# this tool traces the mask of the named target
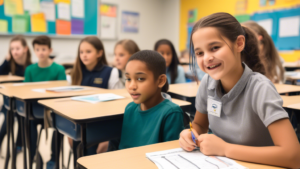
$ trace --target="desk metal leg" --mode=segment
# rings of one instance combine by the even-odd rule
[[[88,155],[87,154],[87,148],[86,133],[86,124],[82,124],[81,127],[81,137],[82,149],[82,153],[83,151],[82,156]]]
[[[23,155],[24,165],[24,169],[27,169],[27,150],[26,146],[25,133],[25,125],[24,123],[25,119],[24,117],[20,117],[21,127],[22,144],[23,148]]]
[[[80,143],[80,141],[77,141],[73,140],[73,145],[72,150],[73,148],[74,163],[73,166],[74,164],[74,168],[76,168],[77,160],[78,158],[77,153],[78,155],[77,149]]]
[[[29,115],[29,108],[28,103],[25,103],[25,109],[24,107],[25,113],[25,134],[26,146],[28,149],[28,154],[29,158],[28,156],[29,164],[29,169],[32,169],[33,158],[32,160],[31,155],[31,147],[30,143],[31,143],[30,141],[31,135]]]
[[[12,151],[11,155],[12,163],[12,169],[16,169],[16,157],[15,159],[16,155],[16,147],[14,135],[14,126],[15,118],[14,113],[13,111],[9,112],[11,113],[11,135]]]
[[[8,167],[8,165],[10,157],[10,137],[11,123],[10,125],[11,121],[10,112],[8,109],[6,113],[6,119],[7,131],[6,135],[7,133],[7,149],[5,163],[5,167],[3,168],[7,169]]]

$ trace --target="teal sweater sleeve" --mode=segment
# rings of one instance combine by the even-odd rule
[[[176,85],[178,83],[186,83],[185,74],[183,67],[178,65],[177,69],[178,73],[177,77],[175,81]]]
[[[30,66],[28,66],[25,71],[24,82],[32,82],[32,79],[30,73]]]
[[[166,118],[164,128],[163,140],[164,142],[167,141],[178,140],[179,138],[180,132],[184,129],[183,118],[183,113],[181,109],[182,108],[177,108],[179,109],[169,114]]]
[[[58,79],[56,80],[66,80],[66,76],[64,67],[60,65],[60,71],[59,69]]]

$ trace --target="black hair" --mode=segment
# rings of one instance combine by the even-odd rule
[[[47,45],[49,48],[50,50],[51,46],[51,40],[48,36],[42,35],[41,36],[37,36],[33,41],[32,44],[33,48],[35,44],[42,45]]]
[[[170,72],[171,76],[171,84],[174,84],[176,79],[178,75],[178,68],[179,60],[174,46],[171,41],[170,41],[166,39],[162,39],[160,40],[155,43],[154,50],[157,51],[157,50],[159,47],[159,46],[164,44],[169,46],[171,48],[172,56],[172,60],[169,66],[169,70],[168,71]]]
[[[153,72],[154,78],[157,79],[160,75],[165,74],[166,74],[166,64],[165,60],[158,52],[150,50],[142,50],[132,55],[128,61],[127,64],[131,61],[133,60],[137,60],[145,63],[148,69],[152,72]],[[162,92],[167,92],[169,88],[169,85],[167,80],[165,84],[162,88]]]

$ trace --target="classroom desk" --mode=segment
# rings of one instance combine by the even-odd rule
[[[298,62],[284,62],[283,67],[284,67],[286,71],[293,71],[297,69],[300,69],[300,66]]]
[[[26,83],[12,84],[7,84],[1,85],[0,93],[9,98],[9,113],[7,114],[13,118],[14,102],[16,106],[17,105],[22,105],[19,107],[17,106],[17,112],[20,116],[25,118],[21,118],[21,126],[23,126],[21,132],[24,133],[25,137],[23,141],[24,145],[30,150],[30,120],[35,119],[31,111],[32,110],[31,103],[37,103],[37,100],[43,99],[56,98],[68,97],[75,96],[92,94],[96,91],[101,91],[106,89],[95,88],[91,87],[84,87],[89,90],[66,92],[59,92],[61,93],[53,92],[44,92],[44,93],[32,91],[33,89],[48,88],[64,86],[68,85],[68,81],[49,81],[47,82]],[[27,166],[26,150],[24,147],[24,163],[25,169]],[[32,168],[32,161],[30,157],[28,165],[30,169]],[[9,131],[13,137],[13,130]],[[31,154],[29,150],[29,158]],[[13,165],[16,163],[13,161]]]
[[[157,169],[157,166],[153,162],[146,158],[146,153],[166,150],[170,149],[179,148],[178,140],[173,141],[145,146],[116,151],[89,156],[79,158],[77,161],[81,169],[99,169],[97,168],[106,169],[121,169],[119,168],[126,169]],[[258,164],[239,161],[235,161],[238,163],[250,169],[281,169],[283,168],[277,167]]]
[[[67,135],[73,139],[77,139],[77,141],[81,141],[83,151],[83,155],[87,155],[87,148],[89,145],[109,140],[120,138],[123,119],[123,114],[126,106],[133,101],[131,97],[125,89],[119,89],[115,90],[110,90],[99,93],[113,93],[125,97],[124,99],[114,100],[115,101],[101,102],[94,104],[71,100],[71,98],[58,99],[46,100],[41,100],[37,102],[52,110],[55,114],[54,119],[56,127],[60,132]],[[172,101],[182,107],[190,106],[190,103],[182,100],[172,99]],[[73,133],[74,130],[80,128],[77,133]],[[75,155],[73,159],[78,159]],[[74,160],[74,165],[76,164],[76,160]],[[95,132],[98,133],[95,137]],[[76,124],[75,126],[71,124]]]
[[[169,85],[169,89],[168,93],[170,94],[172,98],[176,98],[178,99],[187,101],[191,103],[192,105],[187,111],[190,115],[191,119],[193,119],[196,111],[195,106],[195,100],[198,89],[200,85],[200,83],[199,81],[197,85],[197,82],[190,82],[192,83],[187,83],[173,84]]]
[[[24,77],[17,76],[11,75],[0,75],[0,83],[4,83],[15,82],[22,82],[24,79]]]
[[[291,94],[300,92],[300,86],[295,85],[279,84],[274,84],[274,85],[277,90],[279,94],[291,93]]]

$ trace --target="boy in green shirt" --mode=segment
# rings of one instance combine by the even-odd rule
[[[38,58],[38,63],[33,64],[27,67],[25,71],[25,78],[24,82],[34,82],[47,81],[62,80],[66,80],[66,76],[64,67],[52,61],[53,60],[49,57],[52,51],[50,38],[47,36],[39,36],[34,39],[32,43],[33,47],[35,53]]]
[[[138,52],[131,56],[126,66],[126,70],[125,74],[126,78],[126,89],[133,99],[133,101],[127,105],[124,115],[122,128],[121,139],[119,144],[117,140],[111,141],[109,147],[109,151],[119,149],[123,149],[147,145],[179,139],[180,132],[184,129],[183,118],[183,111],[179,106],[162,97],[162,92],[167,92],[168,88],[167,77],[165,73],[166,71],[166,64],[164,59],[158,52],[145,50]]]
[[[27,67],[25,71],[25,78],[24,82],[32,82],[49,81],[62,80],[66,80],[66,76],[64,67],[52,61],[53,60],[49,57],[52,51],[50,38],[47,36],[39,36],[34,39],[32,43],[33,47],[35,53],[38,58],[38,63],[33,64]],[[35,155],[36,150],[37,134],[37,125],[43,122],[35,120],[31,120],[33,121],[30,121],[30,128],[31,132],[30,145],[31,145],[30,149],[31,155],[29,158],[33,159]],[[52,168],[55,164],[54,157],[54,153],[51,154],[51,159],[47,164],[47,168]],[[33,103],[32,104],[32,108],[35,109],[41,109],[42,106],[35,102]],[[54,152],[54,147],[52,147],[52,152]]]

